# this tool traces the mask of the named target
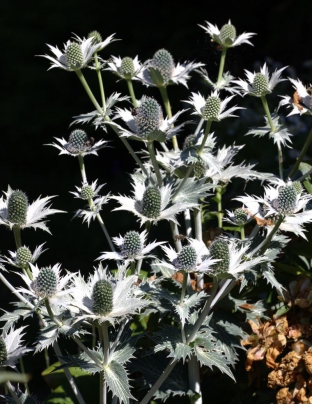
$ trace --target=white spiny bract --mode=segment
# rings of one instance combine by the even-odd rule
[[[217,26],[210,23],[206,21],[207,27],[200,25],[199,26],[205,30],[210,36],[210,37],[220,45],[227,48],[237,46],[246,43],[252,45],[249,39],[256,33],[244,33],[238,36],[236,34],[236,28],[232,25],[230,19],[227,24],[223,25],[220,31]]]
[[[114,41],[113,34],[100,43],[95,43],[92,37],[85,39],[86,38],[81,39],[75,34],[74,41],[68,40],[64,45],[63,51],[61,51],[56,47],[49,45],[48,46],[54,55],[54,57],[47,55],[39,55],[50,60],[51,64],[50,69],[55,67],[63,69],[67,71],[74,71],[79,70],[87,66],[93,59],[94,53],[100,51],[110,43]]]
[[[154,54],[153,58],[145,62],[137,75],[137,77],[141,82],[147,86],[165,87],[171,84],[182,84],[187,87],[187,82],[190,77],[189,73],[204,65],[201,63],[187,62],[175,65],[171,54],[166,49],[160,49]]]
[[[12,229],[15,225],[21,228],[33,227],[35,229],[39,228],[50,233],[45,221],[42,220],[47,216],[57,213],[66,213],[63,211],[55,209],[50,209],[51,205],[47,205],[54,196],[50,196],[42,198],[40,197],[31,204],[27,203],[25,198],[21,201],[19,197],[17,202],[18,206],[14,205],[15,201],[16,191],[13,191],[9,186],[7,192],[4,192],[5,196],[0,198],[0,223]],[[13,194],[14,200],[11,197]]]
[[[22,337],[26,334],[22,331],[27,327],[25,326],[15,329],[12,326],[8,331],[4,330],[0,336],[0,368],[8,366],[14,368],[16,364],[23,355],[28,352],[33,351],[33,348],[27,348],[23,343]]]
[[[78,192],[74,192],[70,191],[75,197],[84,200],[92,199],[97,198],[99,197],[99,193],[102,188],[105,184],[99,185],[98,187],[97,182],[97,180],[96,180],[90,184],[84,183],[83,182],[81,187],[75,186],[77,191]]]
[[[283,70],[287,68],[287,66],[273,72],[270,77],[267,65],[265,63],[258,73],[252,73],[246,69],[245,72],[248,82],[241,79],[232,81],[239,86],[241,93],[243,96],[247,94],[258,97],[261,97],[271,93],[276,85],[280,82],[287,80],[280,77]]]
[[[288,108],[292,108],[291,112],[287,115],[289,116],[297,114],[303,115],[302,114],[312,115],[312,99],[311,84],[307,87],[303,85],[303,84],[299,79],[295,80],[295,79],[288,78],[293,85],[295,92],[292,97],[288,96],[281,96],[282,100],[280,102],[279,107],[284,105]]]
[[[108,67],[104,70],[108,70],[115,74],[122,79],[129,80],[139,80],[136,76],[140,71],[142,69],[142,65],[138,59],[138,55],[133,59],[129,57],[125,57],[123,58],[112,56],[110,60],[107,63]]]
[[[29,263],[29,267],[31,274],[31,280],[26,273],[18,273],[26,284],[27,288],[19,288],[18,290],[28,295],[32,299],[34,299],[36,304],[42,300],[48,299],[51,305],[55,305],[67,307],[69,300],[69,291],[68,284],[75,274],[76,273],[68,273],[64,276],[60,276],[60,264],[56,264],[52,266],[45,267],[41,269],[36,265]]]
[[[113,325],[118,322],[132,315],[139,313],[141,309],[147,305],[148,301],[144,300],[140,292],[135,285],[138,277],[133,275],[126,277],[124,270],[120,270],[114,275],[110,274],[107,268],[104,269],[100,264],[98,268],[89,278],[87,283],[80,274],[75,276],[73,280],[74,287],[69,291],[73,298],[71,304],[81,310],[81,315],[77,316],[76,321],[83,319],[94,321],[101,323],[106,320]],[[110,289],[111,298],[107,303],[106,308],[110,307],[110,310],[97,310],[100,305],[104,304],[101,296],[103,288]],[[96,286],[101,284],[105,286]]]
[[[43,247],[45,243],[44,243],[35,248],[33,254],[27,246],[23,246],[19,247],[16,251],[8,251],[11,257],[7,256],[3,256],[5,255],[0,256],[0,262],[3,262],[19,268],[23,268],[29,264],[30,263],[34,264],[41,254],[47,250],[42,250]]]
[[[306,231],[303,227],[303,225],[312,221],[312,210],[307,209],[307,204],[312,200],[312,195],[304,193],[303,191],[298,193],[298,188],[296,184],[293,188],[293,192],[288,188],[293,186],[290,180],[287,184],[279,179],[277,186],[268,186],[264,187],[264,197],[252,196],[247,195],[245,196],[234,198],[244,204],[249,214],[253,216],[261,226],[265,226],[269,231],[272,230],[279,216],[283,214],[284,218],[279,228],[280,230],[292,232],[306,239],[304,232]]]
[[[111,259],[117,260],[124,261],[125,265],[132,261],[147,258],[155,258],[155,256],[149,253],[158,246],[166,242],[157,242],[155,241],[146,245],[147,233],[146,229],[143,232],[139,233],[135,231],[128,231],[124,236],[114,237],[112,239],[115,244],[120,248],[120,252],[103,252],[101,256],[96,259],[100,260]]]

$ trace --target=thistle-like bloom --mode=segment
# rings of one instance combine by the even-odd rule
[[[264,96],[271,93],[276,85],[280,82],[287,80],[281,78],[281,74],[283,70],[287,68],[287,66],[275,71],[270,77],[267,65],[266,66],[266,62],[261,69],[260,67],[260,73],[252,73],[246,70],[245,71],[247,78],[248,82],[241,79],[233,81],[240,86],[243,96],[247,94],[258,97]]]
[[[9,366],[15,368],[15,365],[17,362],[26,352],[33,351],[33,349],[24,347],[22,337],[26,334],[21,332],[27,327],[24,326],[17,329],[15,331],[13,327],[8,331],[3,330],[2,335],[0,337],[0,367]]]
[[[243,109],[245,108],[235,106],[227,110],[225,110],[228,103],[235,95],[233,95],[222,100],[219,97],[218,91],[216,90],[206,99],[199,93],[192,93],[192,96],[190,97],[190,101],[185,101],[194,107],[195,111],[192,113],[199,116],[203,119],[207,121],[219,121],[225,118],[230,117],[234,117],[238,116],[231,113],[239,109]]]
[[[60,264],[56,264],[52,267],[50,266],[39,269],[37,265],[33,265],[30,263],[29,265],[31,273],[31,280],[27,274],[19,273],[19,274],[27,286],[27,288],[19,288],[19,291],[25,293],[35,300],[38,305],[42,300],[49,299],[50,304],[55,305],[68,306],[68,296],[71,289],[67,289],[67,284],[76,273],[68,273],[64,276],[60,276]]]
[[[140,309],[147,305],[148,301],[142,299],[142,296],[138,297],[140,291],[134,286],[137,279],[135,275],[127,277],[124,276],[123,271],[118,271],[115,275],[111,275],[107,269],[103,269],[100,264],[98,268],[90,277],[86,283],[80,274],[74,278],[74,290],[70,292],[73,298],[72,304],[81,310],[82,315],[77,317],[77,321],[84,319],[94,320],[100,323],[107,321],[114,325],[116,321],[121,320],[131,315],[139,313]]]
[[[99,192],[105,184],[104,184],[97,186],[97,180],[96,180],[90,185],[86,183],[83,183],[81,187],[75,186],[77,190],[77,192],[73,192],[69,191],[77,198],[81,198],[79,199],[86,200],[93,199],[97,197]]]
[[[34,263],[45,250],[42,250],[44,243],[35,248],[33,254],[27,246],[23,246],[19,247],[16,251],[12,252],[13,251],[9,251],[9,253],[11,257],[3,256],[0,257],[0,262],[4,262],[16,267],[21,268],[27,267],[29,263],[35,264]]]
[[[60,144],[53,143],[48,145],[55,147],[60,150],[59,155],[64,154],[70,155],[75,157],[79,155],[84,156],[89,154],[98,155],[97,152],[100,148],[106,147],[107,141],[101,140],[95,143],[93,138],[88,137],[85,131],[80,129],[75,129],[77,130],[72,131],[69,137],[69,140],[67,141],[63,138],[55,138]]]
[[[293,88],[296,90],[292,97],[286,96],[282,96],[282,100],[279,105],[280,106],[286,105],[287,108],[293,107],[292,111],[288,115],[288,116],[296,114],[301,114],[299,115],[306,114],[312,115],[312,88],[311,84],[306,88],[301,81],[288,78],[291,83],[293,84]]]
[[[67,71],[74,71],[79,70],[87,66],[93,59],[94,53],[102,49],[114,40],[113,38],[114,34],[107,38],[103,41],[98,43],[92,39],[95,37],[91,37],[87,39],[82,39],[75,35],[74,41],[68,40],[64,45],[63,51],[61,51],[56,47],[48,45],[50,49],[54,55],[54,57],[47,55],[39,55],[46,58],[51,61],[51,65],[50,69],[56,67],[61,68]]]
[[[248,210],[243,207],[244,208],[238,208],[233,211],[226,210],[227,215],[228,216],[223,219],[224,220],[236,226],[243,226],[253,219],[252,218],[252,217],[248,211]]]
[[[189,244],[183,247],[178,254],[170,245],[169,247],[165,246],[161,247],[166,254],[170,262],[162,262],[159,264],[170,269],[174,271],[197,272],[203,273],[211,270],[213,265],[217,263],[218,261],[209,256],[209,251],[206,246],[204,242],[194,239],[188,239]]]
[[[179,116],[184,110],[179,112],[169,119],[169,118],[164,119],[162,109],[158,102],[152,97],[143,96],[139,104],[139,107],[132,111],[116,108],[117,112],[118,112],[115,118],[121,118],[127,125],[130,130],[127,130],[119,126],[118,127],[121,132],[121,136],[128,137],[141,141],[149,141],[156,140],[161,142],[171,138],[171,137],[176,135],[181,129],[185,123],[173,127],[173,125]]]
[[[154,224],[161,220],[165,220],[172,221],[177,224],[179,224],[175,217],[176,214],[189,208],[195,207],[197,205],[190,203],[171,203],[172,187],[168,185],[162,187],[148,186],[136,180],[133,185],[134,189],[134,198],[130,198],[125,196],[112,196],[111,198],[117,200],[121,206],[113,210],[127,210],[133,212],[140,220],[142,225],[148,221],[153,222]]]
[[[190,78],[189,73],[195,69],[204,65],[201,63],[193,63],[195,62],[184,63],[175,65],[172,55],[168,51],[164,49],[160,49],[154,54],[153,58],[145,62],[137,77],[139,79],[147,86],[165,87],[171,84],[178,84],[180,83],[187,87],[187,80]]]
[[[237,46],[246,43],[252,46],[252,44],[248,39],[252,37],[256,33],[244,33],[236,37],[236,28],[232,25],[230,20],[227,22],[229,23],[222,26],[220,31],[217,26],[210,23],[206,21],[207,27],[200,25],[199,26],[205,30],[210,36],[210,37],[220,45],[227,48]]]
[[[142,65],[138,59],[138,55],[133,59],[129,57],[126,57],[122,58],[113,56],[110,58],[112,59],[107,62],[108,67],[104,70],[107,70],[111,71],[115,74],[122,79],[129,80],[135,80],[139,79],[135,76],[141,71]]]
[[[124,237],[113,237],[112,239],[115,244],[120,248],[120,253],[116,252],[105,252],[97,259],[100,260],[110,259],[119,260],[123,260],[126,266],[129,262],[145,258],[156,258],[149,253],[158,246],[166,242],[157,242],[155,241],[146,245],[147,233],[146,229],[143,232],[139,233],[135,231],[128,231]]]
[[[306,210],[307,203],[312,199],[312,195],[303,193],[302,188],[300,189],[296,182],[286,182],[280,181],[277,187],[268,186],[263,188],[266,190],[263,198],[255,196],[246,196],[235,198],[237,200],[243,203],[246,207],[248,211],[254,218],[260,226],[264,226],[270,231],[272,230],[279,216],[281,215],[285,216],[280,226],[280,230],[292,232],[306,239],[302,225],[312,221],[312,210]]]
[[[24,192],[18,190],[14,191],[9,186],[7,192],[4,192],[5,196],[0,198],[0,223],[12,229],[15,225],[22,229],[28,227],[39,228],[50,233],[45,221],[41,221],[47,216],[56,213],[65,213],[64,211],[53,209],[49,209],[51,205],[47,205],[52,197],[56,196],[50,196],[43,198],[39,198],[31,204],[28,203],[28,199]]]

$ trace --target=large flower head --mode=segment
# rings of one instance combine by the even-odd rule
[[[186,62],[184,63],[175,65],[172,55],[165,49],[159,49],[154,55],[152,59],[146,61],[144,65],[141,70],[137,76],[145,85],[150,86],[165,87],[170,84],[178,84],[180,83],[187,87],[187,80],[190,78],[189,73],[193,70],[204,65],[201,63]]]
[[[119,260],[123,260],[126,266],[131,261],[147,258],[154,258],[154,256],[149,253],[155,248],[159,245],[163,244],[165,242],[153,242],[146,245],[147,233],[146,229],[143,232],[139,233],[136,231],[128,231],[124,236],[116,237],[112,238],[113,242],[120,248],[120,253],[116,252],[105,252],[97,259],[100,260],[110,259]]]
[[[234,47],[246,43],[252,45],[248,39],[252,37],[256,33],[244,33],[238,36],[237,35],[235,26],[231,24],[230,19],[227,24],[223,25],[219,31],[217,26],[210,23],[206,21],[207,27],[199,25],[202,28],[210,35],[210,37],[220,45],[225,48]]]
[[[75,157],[81,155],[79,156],[84,156],[89,154],[98,155],[97,152],[100,148],[106,147],[107,141],[101,140],[94,143],[94,139],[91,137],[89,137],[85,131],[80,129],[76,129],[70,133],[68,141],[63,138],[55,138],[60,144],[53,143],[48,145],[55,147],[60,150],[60,155],[65,154],[70,155]]]
[[[193,114],[198,115],[203,119],[207,121],[219,121],[225,118],[230,117],[236,117],[231,113],[239,109],[244,109],[241,107],[237,107],[235,106],[227,110],[225,110],[228,103],[235,95],[233,95],[222,100],[219,97],[218,91],[216,90],[209,95],[206,99],[199,93],[192,93],[190,100],[185,102],[190,104],[194,107],[195,111]]]
[[[64,276],[60,276],[60,264],[57,264],[39,269],[37,265],[30,264],[31,279],[26,273],[19,273],[27,286],[27,288],[19,288],[20,291],[28,295],[35,300],[37,304],[46,299],[48,299],[50,303],[54,305],[67,306],[68,302],[68,296],[70,289],[67,288],[68,283],[75,274],[76,273],[68,273]]]
[[[139,103],[139,105],[136,109],[131,111],[118,108],[116,118],[121,118],[127,125],[130,130],[123,129],[122,127],[118,126],[121,132],[121,135],[125,137],[130,137],[137,140],[144,141],[149,141],[156,140],[162,142],[177,134],[185,123],[173,127],[173,125],[179,116],[184,110],[177,113],[171,118],[165,118],[164,120],[162,109],[159,103],[152,97],[143,96]]]
[[[265,226],[270,232],[281,214],[284,218],[280,226],[280,230],[292,232],[305,238],[306,238],[302,224],[312,222],[312,210],[306,209],[308,202],[312,200],[312,196],[304,193],[300,183],[290,181],[286,183],[280,180],[279,179],[277,186],[270,186],[264,187],[265,193],[264,197],[250,196],[249,195],[236,198],[235,199],[243,203],[248,211],[254,218],[259,226]]]
[[[13,190],[8,186],[8,191],[4,192],[5,196],[0,198],[0,224],[3,224],[11,229],[15,226],[22,229],[28,227],[39,228],[50,233],[45,221],[41,221],[47,216],[56,213],[65,213],[64,211],[53,209],[49,209],[51,205],[47,205],[54,196],[51,196],[43,198],[39,198],[29,205],[28,199],[25,193],[19,190]]]
[[[3,330],[2,335],[0,335],[0,367],[6,366],[15,367],[16,362],[23,356],[26,352],[33,351],[33,349],[24,347],[22,337],[26,334],[22,332],[26,328],[25,326],[15,330],[12,327],[9,331]]]
[[[201,241],[194,239],[188,239],[189,244],[183,247],[178,254],[170,245],[169,247],[165,246],[161,247],[166,254],[170,262],[161,262],[159,265],[166,267],[174,271],[197,272],[201,272],[201,273],[209,271],[212,267],[219,260],[212,259],[209,255],[209,251],[203,241]]]
[[[125,277],[124,271],[118,271],[115,275],[111,275],[107,269],[103,269],[101,264],[96,271],[89,278],[87,282],[79,275],[74,278],[75,289],[71,292],[73,299],[72,304],[81,310],[82,315],[78,319],[87,319],[96,321],[100,323],[107,321],[114,325],[116,321],[122,320],[130,315],[138,314],[140,309],[147,305],[148,301],[142,299],[142,296],[138,297],[139,293],[135,285],[137,279],[136,275]]]
[[[47,55],[39,55],[46,58],[51,61],[51,65],[50,69],[56,67],[61,68],[67,71],[74,71],[79,70],[87,66],[93,59],[94,53],[102,49],[111,42],[114,41],[113,34],[104,41],[99,42],[95,40],[93,35],[87,39],[84,38],[82,39],[75,35],[74,40],[68,40],[64,45],[63,51],[61,51],[56,47],[48,45],[50,49],[54,55],[54,57]]]
[[[312,88],[311,84],[307,87],[303,85],[303,84],[300,80],[296,80],[289,78],[290,82],[293,84],[293,88],[296,90],[292,97],[286,96],[282,96],[282,100],[279,105],[280,106],[284,105],[288,108],[293,107],[292,111],[288,115],[288,116],[296,114],[301,114],[299,115],[305,114],[312,115]]]
[[[111,71],[115,74],[122,79],[129,80],[133,80],[137,79],[136,75],[141,71],[142,65],[139,61],[137,56],[133,59],[130,57],[125,57],[123,58],[112,56],[110,60],[107,63],[108,67],[105,69]]]
[[[247,94],[258,97],[261,97],[271,93],[276,85],[280,82],[287,80],[281,78],[281,74],[283,70],[287,68],[287,66],[273,72],[271,78],[266,63],[260,69],[260,73],[252,73],[246,70],[245,71],[247,78],[248,82],[241,79],[233,81],[238,84],[242,92],[242,96]]]

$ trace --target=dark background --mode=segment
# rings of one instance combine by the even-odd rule
[[[1,59],[1,75],[0,190],[6,191],[8,184],[14,189],[21,189],[27,194],[31,203],[39,196],[58,195],[53,201],[53,207],[69,213],[50,216],[49,227],[54,237],[40,230],[25,229],[22,233],[22,242],[32,249],[44,242],[49,250],[38,261],[39,267],[60,262],[64,268],[89,274],[99,253],[109,248],[98,224],[93,221],[89,228],[78,219],[71,220],[75,210],[83,207],[83,201],[74,198],[69,192],[82,183],[77,159],[69,156],[58,156],[58,150],[44,145],[52,142],[54,136],[68,138],[71,130],[69,126],[73,116],[94,110],[75,73],[56,69],[49,70],[49,60],[34,56],[49,53],[46,43],[61,48],[74,32],[81,37],[96,29],[105,38],[113,33],[122,41],[112,43],[100,54],[105,60],[111,56],[138,56],[141,61],[148,59],[159,49],[164,47],[172,53],[175,61],[196,60],[206,64],[210,77],[216,78],[219,59],[219,52],[198,24],[204,25],[206,19],[220,28],[230,18],[238,33],[247,32],[258,33],[251,40],[255,47],[244,45],[229,50],[225,68],[237,77],[244,77],[244,68],[253,71],[266,61],[273,67],[291,66],[284,75],[298,76],[306,83],[312,82],[311,65],[311,37],[312,17],[310,1],[233,1],[229,2],[205,1],[180,2],[164,1],[65,1],[48,1],[2,1],[0,8],[2,34]],[[133,171],[134,163],[110,129],[108,134],[85,125],[85,130],[97,140],[103,138],[111,141],[113,148],[100,150],[99,157],[86,156],[86,168],[89,181],[97,179],[99,184],[107,183],[102,192],[129,194],[130,189],[128,173]],[[247,144],[237,161],[258,162],[259,171],[271,171],[277,173],[276,151],[271,141],[242,137],[249,127],[238,128],[234,120],[228,120],[225,129],[216,129],[219,145]],[[139,228],[131,213],[109,212],[116,205],[113,201],[103,208],[102,216],[112,237]],[[127,95],[125,82],[116,82],[116,77],[106,71],[103,75],[106,97],[116,90]],[[172,86],[168,90],[174,113],[182,108],[180,101],[189,98],[188,89]],[[263,125],[260,101],[246,97],[236,102],[248,103],[257,110],[255,115],[244,114],[246,121]],[[1,255],[15,249],[13,234],[0,225]],[[210,91],[197,76],[189,82],[190,89],[208,95]],[[157,89],[147,89],[137,82],[134,88],[138,99],[145,92],[160,100]],[[305,139],[294,122],[294,150],[300,150]],[[157,226],[157,239],[167,239],[170,225],[166,221]],[[230,187],[225,202],[242,193],[241,183],[237,182]],[[99,96],[95,73],[84,70],[86,77],[97,96]],[[11,293],[1,285],[2,308],[12,299]],[[311,117],[301,117],[302,129],[311,125]],[[45,366],[35,363],[27,365],[30,372]],[[291,84],[287,83],[282,87],[288,95],[292,93]],[[274,109],[277,105],[278,99],[272,96],[269,100]],[[291,156],[285,152],[285,164],[292,164]],[[13,283],[19,284],[18,278],[11,274],[10,278]],[[139,148],[139,144],[133,144],[133,148]],[[187,129],[181,137],[189,133]]]

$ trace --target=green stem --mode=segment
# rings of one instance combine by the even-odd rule
[[[218,76],[216,87],[219,88],[219,87],[221,83],[224,69],[225,61],[226,57],[227,47],[223,47],[222,50],[220,61]]]
[[[94,55],[95,64],[96,70],[97,75],[100,89],[103,111],[106,111],[106,105],[104,89],[101,72],[99,63],[97,55],[97,51]]]
[[[19,361],[21,370],[21,373],[24,375],[26,375],[24,364],[23,357],[20,357]],[[25,382],[24,385],[25,390],[29,396],[30,393],[29,388],[29,387],[27,382]]]
[[[107,400],[107,394],[106,383],[105,379],[104,370],[100,372],[100,398],[99,403],[102,404],[106,404]]]
[[[172,118],[172,112],[170,103],[166,87],[158,87],[160,91],[165,108],[167,114],[169,119]],[[173,147],[175,151],[179,150],[179,149],[176,136],[172,136]]]
[[[218,227],[222,229],[223,225],[222,220],[224,215],[222,209],[222,187],[217,187],[216,190],[217,209]]]
[[[81,174],[82,178],[82,182],[85,183],[87,183],[86,171],[85,170],[84,158],[83,156],[79,154],[78,156],[78,160]]]
[[[197,395],[195,395],[195,398],[191,397],[190,398],[190,403],[193,404],[202,404],[201,388],[200,383],[200,366],[198,361],[195,355],[191,355],[191,356],[188,363],[188,375],[189,387],[192,391],[197,393],[200,396],[196,399]]]
[[[202,217],[201,206],[198,207],[200,208],[194,208],[193,213],[194,218],[195,238],[200,241],[202,241]],[[203,273],[199,273],[198,275],[197,273],[197,288],[201,290],[203,289],[204,283],[204,275]]]
[[[137,275],[139,277],[142,264],[143,260],[144,259],[139,259],[137,262],[135,270],[135,275]]]
[[[107,367],[109,358],[109,343],[108,328],[108,324],[105,320],[101,325],[103,341],[103,352],[104,362],[103,364],[104,368]],[[105,380],[105,376],[104,371],[100,373],[102,374],[103,372],[103,379],[101,380],[103,388],[103,399],[102,404],[106,404],[107,400],[107,384]]]
[[[244,226],[241,226],[240,230],[241,236],[241,240],[245,240],[245,231]]]
[[[312,139],[312,129],[311,129],[303,147],[300,154],[295,163],[289,175],[289,178],[291,178],[295,173],[304,157],[311,143]]]
[[[188,275],[187,272],[183,271],[181,271],[183,275],[183,282],[181,291],[180,302],[180,306],[182,306],[185,295],[187,284],[187,279]]]
[[[150,158],[157,178],[158,186],[161,187],[162,185],[162,177],[159,168],[158,163],[156,159],[154,147],[154,142],[152,141],[148,141],[147,144],[147,146]]]
[[[198,155],[201,155],[204,149],[209,133],[211,127],[212,121],[208,120],[206,124],[205,130],[204,133],[204,137],[201,145],[198,151]]]
[[[271,241],[275,233],[277,232],[285,217],[286,216],[281,215],[280,216],[273,229],[268,236],[264,241],[261,246],[261,249],[259,255],[263,255],[267,248],[268,248]]]
[[[81,70],[76,70],[77,75],[81,82],[91,101],[99,113],[100,115],[104,116],[105,112],[100,106],[94,96],[87,82],[84,77],[83,72],[82,74]]]
[[[50,319],[58,326],[56,327],[61,327],[62,325],[62,323],[57,320],[56,317],[55,317],[50,305],[49,300],[48,298],[45,298],[45,306],[48,312]]]
[[[103,366],[103,364],[102,363],[98,361],[97,357],[93,355],[93,354],[80,340],[80,339],[74,336],[71,337],[80,348],[91,358],[98,367],[102,368]]]
[[[16,247],[17,249],[21,247],[22,246],[21,237],[21,230],[20,226],[16,225],[13,226],[13,231]]]
[[[131,261],[130,266],[130,271],[131,275],[135,275],[136,273],[135,261]]]
[[[133,80],[130,79],[126,80],[128,88],[129,93],[131,97],[131,98],[134,108],[137,108],[138,106],[138,105],[135,95],[133,86],[132,81]]]

